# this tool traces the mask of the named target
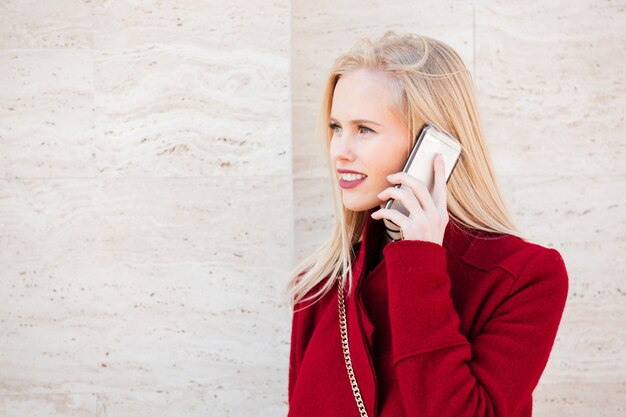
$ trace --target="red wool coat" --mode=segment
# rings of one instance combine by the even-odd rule
[[[467,236],[450,220],[446,229],[443,244],[414,240],[392,242],[385,246],[383,260],[375,266],[375,254],[384,233],[384,223],[368,215],[361,240],[356,246],[357,258],[353,265],[354,291],[345,298],[350,349],[354,370],[369,417],[432,416],[445,417],[486,416],[532,416],[532,393],[548,361],[565,305],[568,291],[568,275],[562,258],[557,250],[530,243],[509,235],[495,239],[482,232]],[[342,354],[337,301],[337,285],[319,301],[293,314],[288,392],[290,417],[359,417]],[[308,304],[299,303],[296,310]]]

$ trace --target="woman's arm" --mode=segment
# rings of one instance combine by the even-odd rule
[[[526,266],[519,277],[512,277],[515,281],[507,295],[471,343],[459,332],[460,320],[454,307],[450,293],[451,285],[446,266],[446,250],[440,244],[417,240],[407,240],[391,243],[384,248],[388,275],[389,304],[391,324],[394,365],[407,416],[463,417],[468,416],[514,416],[535,388],[548,360],[564,308],[568,290],[568,278],[564,263],[558,251],[551,249],[542,250]]]

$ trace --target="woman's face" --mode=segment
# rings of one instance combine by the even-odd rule
[[[330,159],[342,193],[342,202],[347,209],[355,211],[365,211],[378,206],[382,207],[386,203],[376,196],[387,187],[394,186],[386,179],[387,175],[401,171],[408,156],[407,151],[408,129],[392,111],[394,105],[391,81],[385,73],[364,69],[343,74],[336,84],[333,96],[330,123],[333,133],[330,145]],[[353,174],[344,177],[339,173],[343,170],[349,170],[361,173],[358,177]]]

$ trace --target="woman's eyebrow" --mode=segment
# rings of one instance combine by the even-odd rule
[[[368,123],[380,126],[382,126],[382,125],[376,122],[370,120],[364,119],[356,119],[351,121],[352,124]],[[333,116],[332,118],[331,116],[330,121],[335,123],[339,123]]]

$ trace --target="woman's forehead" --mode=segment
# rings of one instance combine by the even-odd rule
[[[390,107],[394,105],[393,100],[393,86],[388,78],[384,77],[380,72],[374,72],[366,70],[357,70],[343,75],[336,84],[333,96],[332,108],[332,112],[331,116],[337,120],[350,122],[353,118],[364,119],[369,119],[374,121],[378,118],[386,118],[391,116]]]

